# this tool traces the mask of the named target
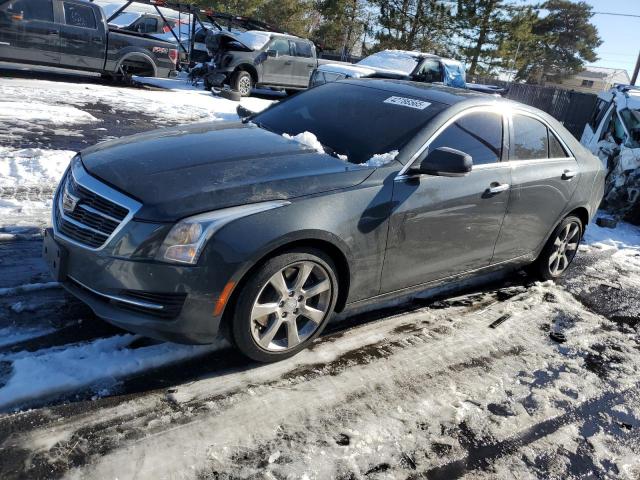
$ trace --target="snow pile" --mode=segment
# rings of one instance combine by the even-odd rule
[[[48,150],[33,148],[17,150],[0,146],[0,187],[15,186],[23,186],[37,184],[57,184],[62,176],[75,152],[66,150]]]
[[[0,361],[10,361],[12,365],[12,373],[7,383],[0,390],[0,409],[5,409],[29,402],[30,400],[56,396],[64,393],[99,384],[103,393],[107,393],[119,378],[211,352],[216,346],[189,346],[166,343],[133,349],[126,348],[140,337],[130,334],[126,334],[97,340],[85,344],[69,345],[31,352],[22,351],[14,354],[0,355]]]
[[[0,347],[11,345],[28,340],[40,337],[55,332],[55,328],[43,328],[31,327],[23,328],[7,327],[5,328],[0,328]]]
[[[306,131],[293,136],[283,132],[282,136],[287,139],[293,141],[317,151],[319,153],[325,153],[324,148],[315,135],[312,132]]]
[[[624,222],[619,222],[616,228],[612,229],[598,226],[595,222],[591,222],[587,228],[583,240],[585,244],[604,249],[614,248],[617,249],[627,248],[640,249],[640,227],[635,226]]]
[[[390,152],[382,154],[376,154],[372,157],[366,162],[363,164],[372,167],[380,167],[394,161],[398,154],[398,149]]]
[[[73,125],[99,122],[99,120],[89,113],[73,106],[59,105],[52,105],[45,103],[29,101],[11,101],[4,97],[4,101],[0,101],[0,122],[8,120],[16,121],[37,122],[42,122],[60,125]]]

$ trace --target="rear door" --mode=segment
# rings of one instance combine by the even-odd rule
[[[10,0],[0,6],[0,58],[24,62],[57,66],[60,60],[59,45],[59,26],[55,21],[53,0]]]
[[[294,54],[293,77],[292,75],[293,84],[300,87],[307,87],[309,84],[310,78],[317,65],[316,59],[315,58],[314,47],[312,43],[302,40],[290,40],[290,48]]]
[[[495,262],[505,261],[525,256],[530,256],[535,253],[551,232],[573,194],[579,180],[578,164],[568,148],[554,131],[540,118],[529,112],[515,111],[511,118],[511,134],[509,160],[512,170],[512,186],[509,202],[509,206],[496,248]]]
[[[61,66],[80,69],[103,70],[106,51],[106,34],[104,23],[95,6],[85,3],[68,0],[60,2],[64,23],[60,27]]]
[[[386,293],[430,282],[490,265],[506,210],[511,180],[509,166],[502,162],[505,121],[501,113],[492,109],[476,108],[455,117],[449,125],[430,142],[428,150],[444,147],[454,148],[471,155],[473,160],[472,172],[463,177],[451,177],[424,175],[400,175],[394,181],[393,204],[382,281],[382,292]]]
[[[281,37],[276,37],[271,40],[267,50],[267,57],[264,61],[263,66],[263,76],[262,83],[278,85],[289,85],[292,83],[293,67],[293,58],[290,48],[289,40]]]

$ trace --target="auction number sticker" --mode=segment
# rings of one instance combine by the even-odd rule
[[[386,99],[383,103],[388,103],[403,106],[420,110],[423,110],[428,107],[431,103],[424,101],[419,100],[410,98],[395,96],[393,96]]]

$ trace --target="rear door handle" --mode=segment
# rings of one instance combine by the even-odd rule
[[[285,60],[284,65],[291,65],[292,63],[292,61],[286,61]]]
[[[504,184],[494,183],[488,188],[489,193],[494,194],[500,193],[506,191],[510,189],[510,184]]]
[[[562,175],[562,179],[564,180],[568,180],[574,178],[577,174],[577,172],[573,170],[565,170]]]
[[[48,35],[56,35],[58,34],[58,30],[52,29],[51,30],[47,30],[46,33]]]

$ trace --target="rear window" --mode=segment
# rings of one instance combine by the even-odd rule
[[[548,133],[549,137],[549,158],[567,158],[568,155],[558,138],[549,129]]]
[[[444,109],[445,105],[384,90],[337,82],[322,85],[280,103],[256,116],[253,121],[260,126],[278,134],[296,135],[307,131],[313,133],[321,143],[338,154],[347,156],[351,163],[364,163],[376,154],[382,154],[402,149],[435,115]]]
[[[67,3],[64,3],[64,11],[66,24],[74,26],[93,29],[97,28],[96,20],[93,9],[89,7]]]
[[[515,114],[513,117],[513,131],[514,135],[512,151],[510,157],[511,160],[529,160],[544,159],[548,158],[548,140],[547,127],[541,122],[529,116]]]
[[[6,9],[9,12],[18,14],[22,13],[24,20],[36,20],[54,22],[53,5],[52,0],[15,0],[8,2]]]
[[[313,52],[311,44],[307,42],[300,41],[296,41],[292,43],[294,43],[295,53],[297,57],[302,57],[309,58],[313,57]]]

